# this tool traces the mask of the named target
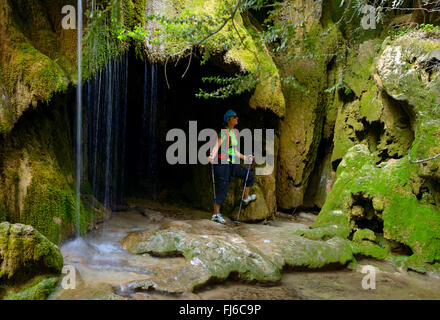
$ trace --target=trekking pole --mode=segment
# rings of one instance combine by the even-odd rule
[[[215,185],[214,174],[214,170],[213,163],[211,163],[211,173],[213,186],[214,202],[216,201]]]
[[[238,212],[238,216],[236,221],[233,221],[237,224],[241,223],[240,222],[239,219],[242,206],[244,194],[245,193],[246,185],[248,178],[251,167],[252,161],[251,159],[248,165],[248,168],[245,181],[241,199],[240,204],[239,210]],[[253,157],[253,154],[252,155]]]

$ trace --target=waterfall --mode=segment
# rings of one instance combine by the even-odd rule
[[[138,125],[138,130],[139,134],[137,137],[138,156],[136,160],[136,169],[139,179],[137,185],[140,189],[145,189],[149,196],[153,196],[156,192],[157,172],[157,134],[158,106],[159,102],[158,97],[158,76],[157,65],[152,64],[148,61],[144,61],[143,86],[143,99],[141,108],[139,108],[140,114]]]
[[[158,66],[145,61],[143,70],[138,75],[137,60],[131,69],[134,73],[129,75],[128,53],[123,56],[110,59],[106,66],[84,84],[85,93],[86,115],[87,176],[91,191],[97,200],[112,209],[124,204],[123,197],[131,191],[136,191],[147,196],[154,196],[158,179],[158,127],[160,99],[159,90],[160,88]],[[130,106],[128,106],[129,87],[130,89]],[[129,191],[125,190],[125,183],[128,183]]]
[[[105,131],[105,156],[106,154],[105,163],[105,167],[104,184],[105,188],[104,195],[104,204],[107,208],[110,203],[110,167],[112,164],[112,156],[111,152],[112,146],[111,144],[112,140],[113,111],[114,106],[113,101],[114,90],[113,83],[114,78],[113,75],[113,66],[114,62],[112,59],[108,65],[107,82],[106,87],[107,85],[108,90],[106,90],[107,95],[106,96],[105,111],[105,115],[104,117],[106,126]]]
[[[122,203],[125,160],[126,120],[128,81],[128,53],[122,57],[111,59],[103,70],[99,71],[94,78],[89,80],[86,84],[87,96],[87,149],[88,161],[87,170],[92,193],[107,207],[113,207]]]
[[[76,100],[77,104],[77,124],[76,147],[76,233],[77,237],[80,237],[80,189],[81,183],[82,153],[82,149],[81,145],[82,141],[82,76],[81,72],[82,60],[82,0],[77,1],[78,10],[77,41],[77,69],[78,74],[77,81]]]
[[[157,166],[157,136],[156,138],[157,130],[157,126],[158,90],[158,83],[156,65],[152,63],[151,68],[151,78],[149,90],[144,92],[145,96],[148,94],[150,98],[149,113],[150,114],[149,121],[149,138],[148,163],[148,171],[147,177],[150,182],[152,194],[155,194],[156,190]]]
[[[147,168],[146,164],[148,160],[148,117],[149,109],[148,111],[149,102],[149,98],[150,68],[150,64],[146,60],[144,64],[143,89],[142,93],[143,95],[143,99],[141,119],[140,127],[139,142],[138,146],[139,150],[139,160],[136,167],[138,172],[141,177],[145,177],[147,174]]]

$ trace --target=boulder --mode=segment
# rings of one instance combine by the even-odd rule
[[[440,211],[437,206],[417,198],[419,185],[424,183],[417,173],[417,166],[408,162],[408,156],[397,160],[391,160],[381,166],[375,164],[374,157],[366,145],[361,144],[350,148],[337,169],[337,179],[330,193],[311,230],[304,230],[301,234],[312,239],[327,239],[335,236],[348,238],[353,230],[361,229],[354,234],[353,239],[356,242],[354,252],[360,252],[377,258],[401,262],[404,260],[407,267],[420,271],[440,271],[440,266],[438,262],[440,258]],[[371,243],[376,240],[375,234],[383,235],[385,239],[392,240],[409,247],[413,253],[408,257],[399,256],[392,256],[377,244]],[[365,243],[364,239],[370,240]]]
[[[58,247],[41,234],[31,226],[20,224],[12,224],[8,222],[0,223],[0,281],[7,283],[20,283],[25,282],[37,275],[46,274],[59,274],[63,266],[63,258]]]

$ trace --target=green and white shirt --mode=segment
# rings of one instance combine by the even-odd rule
[[[236,147],[238,144],[237,138],[237,134],[235,129],[231,130],[227,128],[223,128],[220,132],[218,136],[222,138],[222,144],[220,147],[220,152],[222,155],[224,151],[228,148],[227,155],[228,153],[228,162],[234,161],[236,154]],[[229,138],[228,136],[229,133]]]

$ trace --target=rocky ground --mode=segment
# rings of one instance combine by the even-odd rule
[[[345,243],[336,241],[314,241],[294,235],[295,230],[307,229],[316,216],[309,213],[298,213],[294,216],[279,213],[275,219],[257,224],[236,224],[229,220],[225,226],[210,221],[206,212],[167,206],[153,209],[151,205],[138,205],[125,212],[114,213],[112,219],[81,239],[66,243],[61,249],[64,257],[64,264],[74,266],[76,270],[76,289],[66,291],[60,287],[51,295],[52,299],[277,299],[438,299],[440,290],[440,279],[417,273],[400,269],[390,264],[371,259],[357,259],[359,263],[346,266],[352,251],[344,253]],[[366,264],[376,267],[376,290],[362,290],[363,268]]]

